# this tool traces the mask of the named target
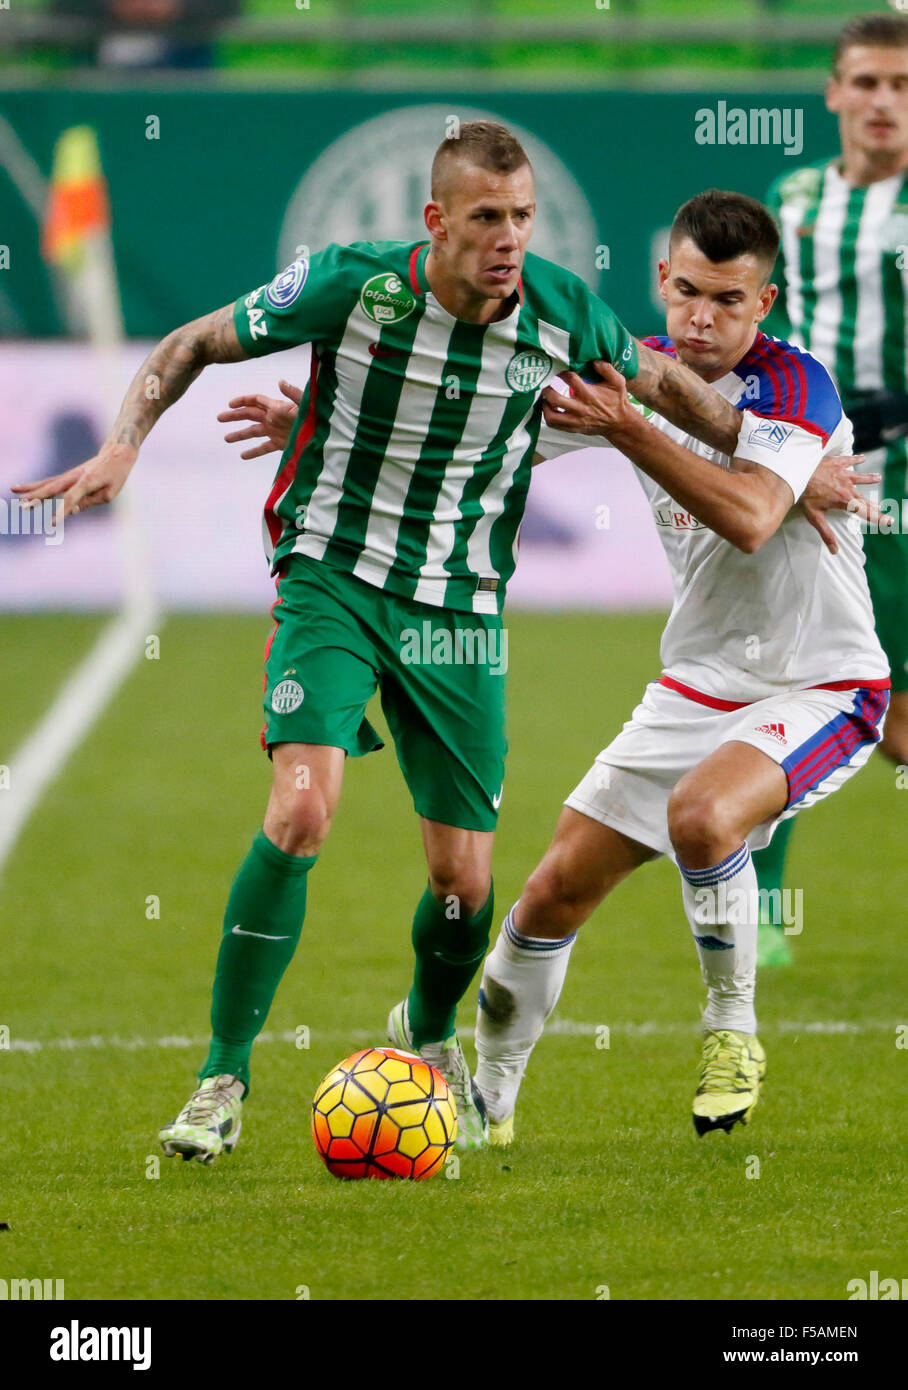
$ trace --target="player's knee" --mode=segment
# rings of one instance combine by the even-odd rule
[[[483,908],[488,900],[491,889],[491,879],[487,869],[472,864],[453,854],[431,865],[429,877],[430,890],[438,902],[447,909],[456,908],[458,916],[472,917]]]
[[[584,922],[590,911],[589,896],[576,874],[569,871],[569,866],[557,856],[548,856],[531,874],[521,895],[521,914],[523,920],[541,921],[564,927],[566,931],[573,930]]]
[[[308,856],[318,853],[330,830],[331,821],[325,801],[316,793],[308,792],[304,795],[284,797],[270,807],[265,824],[266,833],[278,847],[288,853]]]
[[[882,739],[879,746],[881,752],[892,761],[900,765],[908,765],[908,716],[898,716],[894,718],[891,711],[885,725]]]
[[[699,867],[711,864],[727,852],[726,847],[738,834],[728,800],[722,794],[708,790],[680,790],[676,788],[670,797],[667,812],[669,837],[681,863]]]

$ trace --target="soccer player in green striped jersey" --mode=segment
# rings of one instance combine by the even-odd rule
[[[771,331],[809,349],[835,377],[846,411],[855,426],[855,451],[867,454],[867,469],[883,472],[883,512],[896,518],[892,531],[872,526],[865,536],[866,569],[879,636],[891,666],[892,699],[880,750],[898,764],[908,764],[908,255],[908,15],[876,14],[853,19],[840,33],[826,96],[827,108],[838,117],[842,154],[786,173],[772,185],[767,200],[781,230],[781,252],[776,274],[781,293],[769,322]],[[762,888],[780,888],[792,820],[767,849],[754,856]],[[790,955],[779,928],[761,929],[761,964],[784,963]]]
[[[483,1143],[485,1123],[454,1029],[455,1011],[486,951],[492,916],[491,853],[505,767],[504,682],[506,647],[500,619],[541,420],[540,393],[558,373],[604,359],[622,371],[637,398],[717,449],[734,454],[740,412],[680,363],[637,342],[579,277],[526,252],[535,209],[532,169],[521,146],[504,127],[478,121],[464,126],[436,152],[425,218],[428,240],[332,247],[290,266],[270,283],[165,338],[141,367],[100,455],[68,473],[19,488],[27,500],[63,494],[65,514],[110,500],[121,488],[154,421],[206,365],[312,344],[312,376],[265,509],[266,545],[279,588],[266,660],[264,744],[273,761],[273,785],[262,828],[238,871],[228,898],[213,993],[211,1046],[196,1093],[161,1137],[165,1152],[208,1162],[237,1141],[252,1044],[301,935],[308,879],[338,806],[346,758],[381,746],[363,711],[377,687],[420,822],[428,867],[428,887],[416,910],[412,937],[416,958],[412,987],[388,1020],[392,1041],[422,1053],[451,1083],[458,1106],[460,1146]],[[148,377],[159,380],[159,395],[147,400]]]

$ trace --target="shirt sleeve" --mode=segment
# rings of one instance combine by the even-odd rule
[[[614,448],[611,442],[603,436],[581,434],[559,430],[550,426],[543,420],[540,429],[535,450],[536,454],[546,460],[584,449],[591,448]],[[548,385],[561,394],[569,394],[569,388],[561,377],[555,377]]]
[[[337,339],[355,301],[356,293],[344,255],[346,248],[333,244],[309,258],[301,258],[291,263],[268,284],[259,287],[237,300],[234,307],[234,322],[240,343],[250,356],[259,356],[306,343],[318,343]]]
[[[783,420],[762,417],[749,410],[743,410],[738,445],[735,450],[735,458],[752,462],[767,468],[788,483],[797,502],[823,456],[824,445],[820,437],[797,425]]]
[[[583,374],[593,361],[600,359],[610,362],[627,378],[633,378],[638,373],[638,356],[635,340],[611,308],[587,289],[583,309],[584,326],[578,334],[572,335],[571,348],[573,355],[571,368]],[[592,369],[589,374],[594,376]]]
[[[750,406],[744,410],[735,457],[765,466],[789,483],[796,500],[800,497],[832,438],[844,420],[842,404],[829,373],[815,357],[789,344],[768,338],[759,350],[747,375]]]

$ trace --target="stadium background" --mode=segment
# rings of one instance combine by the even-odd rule
[[[13,1120],[6,1175],[17,1273],[66,1278],[68,1297],[291,1297],[380,1297],[391,1266],[401,1297],[592,1298],[607,1284],[613,1298],[843,1298],[847,1278],[889,1268],[903,1230],[904,1164],[889,1119],[902,995],[872,929],[901,915],[906,883],[894,771],[879,764],[808,819],[796,838],[791,877],[808,904],[794,971],[767,979],[760,995],[774,1079],[751,1135],[698,1150],[687,1130],[699,982],[670,867],[656,865],[599,914],[566,990],[556,1031],[526,1083],[524,1139],[507,1164],[490,1152],[417,1197],[332,1186],[306,1147],[306,1098],[346,1045],[375,1040],[405,978],[407,919],[422,879],[414,824],[390,754],[352,769],[337,830],[323,856],[303,943],[270,1019],[247,1144],[215,1173],[146,1170],[156,1128],[182,1098],[204,1031],[208,981],[227,882],[261,814],[266,773],[256,748],[261,651],[272,593],[259,546],[259,515],[273,460],[240,461],[213,417],[236,390],[274,390],[278,375],[305,380],[305,352],[209,371],[156,429],[128,486],[133,502],[68,522],[64,544],[0,533],[0,657],[4,710],[0,766],[14,771],[0,797],[0,913],[7,922],[4,1014],[11,1041],[0,1055]],[[135,36],[96,19],[104,4],[18,1],[0,19],[0,240],[11,252],[0,278],[0,487],[83,459],[102,437],[114,382],[124,389],[151,339],[265,281],[305,243],[421,234],[427,163],[448,114],[488,113],[526,132],[537,168],[540,224],[534,248],[577,269],[640,335],[661,329],[653,272],[676,205],[709,184],[762,196],[777,172],[835,151],[837,132],[820,96],[833,35],[845,18],[880,4],[799,3],[638,0],[439,4],[421,0],[210,5],[219,22],[173,32],[150,66],[130,66]],[[661,550],[627,467],[596,453],[537,469],[513,594],[511,630],[511,762],[497,865],[499,900],[506,907],[547,841],[558,803],[658,669],[657,634],[670,589]],[[95,129],[112,204],[112,236],[127,342],[102,361],[74,327],[65,283],[40,254],[40,216],[56,140],[68,125]],[[697,145],[696,112],[717,103],[801,110],[804,147]],[[29,741],[52,711],[57,736],[33,806],[9,813]],[[137,636],[114,675],[98,676],[91,655],[129,612]],[[489,1265],[483,1212],[491,1202],[508,1251]],[[869,834],[886,874],[851,872]],[[758,1156],[768,1177],[746,1183],[744,1160]],[[310,1049],[292,1046],[299,1024],[311,1029]],[[144,633],[159,635],[160,659],[149,660]],[[189,1221],[196,1259],[181,1257]]]

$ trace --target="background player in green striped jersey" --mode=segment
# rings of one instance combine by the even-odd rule
[[[66,514],[111,500],[123,486],[149,429],[206,365],[312,343],[312,376],[265,510],[266,544],[278,581],[275,630],[267,652],[264,743],[273,758],[273,785],[263,825],[236,876],[228,899],[213,995],[211,1048],[196,1091],[175,1122],[160,1132],[165,1152],[208,1162],[237,1142],[251,1048],[296,945],[305,913],[307,881],[338,805],[346,758],[380,746],[363,710],[378,687],[420,822],[430,879],[412,925],[416,962],[412,989],[388,1020],[393,1041],[418,1050],[449,1078],[457,1098],[461,1146],[481,1145],[486,1127],[454,1029],[455,1011],[486,951],[492,916],[491,851],[504,771],[504,667],[500,612],[513,563],[540,421],[539,394],[559,372],[609,360],[632,382],[636,398],[713,447],[733,455],[741,417],[736,409],[681,364],[636,342],[579,277],[526,252],[535,209],[532,169],[522,148],[504,127],[478,121],[464,126],[436,152],[426,219],[429,241],[330,247],[224,308],[169,335],[152,351],[130,387],[113,430],[97,456],[68,472],[17,489],[27,501],[63,494]],[[148,377],[157,378],[160,392],[148,400]]]
[[[781,230],[781,254],[775,275],[781,293],[769,322],[770,330],[811,350],[834,376],[846,411],[855,426],[855,452],[867,454],[866,469],[883,472],[882,498],[897,504],[893,530],[870,526],[865,537],[866,570],[880,639],[891,665],[892,699],[880,750],[899,764],[908,764],[908,265],[908,16],[875,13],[854,19],[840,33],[826,96],[827,108],[838,116],[841,156],[786,173],[773,184],[767,199]],[[794,821],[788,821],[767,849],[754,856],[762,888],[781,888],[785,852]],[[783,963],[791,957],[780,927],[761,927],[760,963]]]

